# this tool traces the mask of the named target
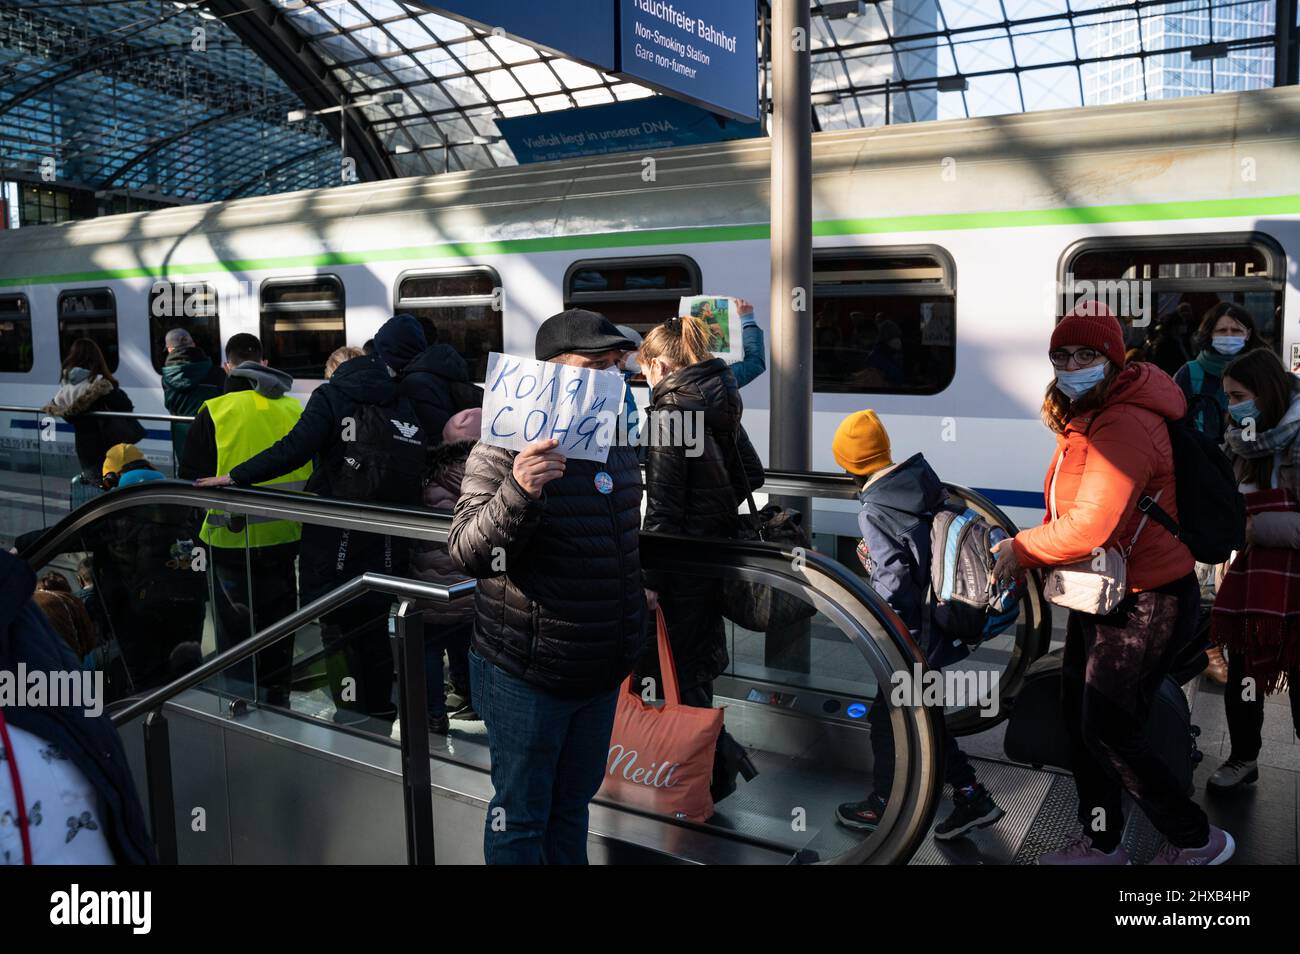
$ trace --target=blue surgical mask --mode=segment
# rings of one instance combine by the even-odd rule
[[[1214,335],[1211,340],[1213,349],[1217,352],[1224,355],[1234,355],[1240,352],[1244,347],[1246,340],[1244,337],[1236,336],[1228,336]]]
[[[1240,425],[1244,423],[1247,419],[1256,419],[1258,415],[1258,411],[1255,399],[1251,399],[1237,404],[1230,404],[1228,407],[1229,414],[1236,423]]]
[[[1104,361],[1096,365],[1074,371],[1056,370],[1056,385],[1072,402],[1089,391],[1102,381],[1109,366],[1109,362]]]

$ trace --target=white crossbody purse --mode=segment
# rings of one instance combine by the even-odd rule
[[[1113,546],[1084,560],[1069,564],[1050,568],[1044,579],[1044,598],[1052,604],[1090,615],[1106,615],[1113,612],[1126,595],[1126,562],[1148,520],[1146,510],[1127,548],[1123,550]],[[1064,453],[1057,460],[1050,488],[1050,507],[1053,520],[1058,518],[1056,503],[1056,484]],[[1157,493],[1151,502],[1156,503],[1161,495]]]

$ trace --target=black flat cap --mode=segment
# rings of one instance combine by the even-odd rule
[[[545,320],[539,328],[535,343],[535,357],[539,360],[549,360],[563,353],[593,354],[616,350],[636,350],[636,345],[618,331],[617,327],[601,314],[581,309],[569,309]]]

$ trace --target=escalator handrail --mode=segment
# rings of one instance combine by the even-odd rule
[[[236,645],[213,656],[194,669],[114,711],[111,716],[114,725],[120,727],[138,717],[160,707],[181,693],[194,687],[225,670],[251,657],[261,650],[321,616],[338,608],[366,593],[383,592],[398,598],[446,603],[466,596],[474,591],[477,582],[472,580],[448,586],[427,583],[367,572],[348,581]]]
[[[124,418],[145,421],[159,421],[175,423],[191,423],[196,419],[192,416],[150,413],[117,411],[92,411],[78,416],[87,417],[101,417]],[[60,415],[45,411],[44,407],[33,407],[13,405],[0,405],[0,413],[18,413],[59,417]]]
[[[641,532],[642,565],[658,569],[684,569],[693,563],[728,576],[782,584],[804,594],[848,635],[859,637],[859,646],[880,686],[926,662],[897,615],[863,579],[836,561],[812,550],[795,551],[766,543],[672,536]],[[284,491],[227,487],[199,488],[185,482],[160,480],[115,490],[89,501],[30,546],[22,557],[38,566],[64,549],[68,541],[95,519],[136,507],[167,504],[206,509],[220,509],[404,536],[446,540],[452,516],[434,511],[364,504]],[[877,834],[836,861],[847,864],[906,862],[925,838],[942,790],[940,763],[941,710],[922,707],[891,709],[898,762],[895,778],[905,797],[889,799],[889,809]],[[177,693],[250,656],[298,627],[370,588],[435,600],[473,589],[473,581],[447,589],[376,574],[366,574],[347,583],[171,683],[114,714],[116,725],[156,708]]]

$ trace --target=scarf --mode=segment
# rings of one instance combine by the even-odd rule
[[[1233,454],[1243,458],[1253,459],[1281,454],[1279,462],[1282,467],[1300,468],[1300,398],[1299,394],[1292,398],[1291,404],[1279,423],[1267,431],[1257,431],[1251,441],[1244,440],[1242,428],[1234,424],[1225,431],[1225,446]]]
[[[1300,666],[1300,549],[1248,546],[1233,561],[1218,591],[1211,614],[1211,637],[1215,643],[1245,655],[1247,672],[1266,695],[1280,690],[1284,684],[1286,671]],[[1247,514],[1267,512],[1292,512],[1300,508],[1295,497],[1286,489],[1256,491],[1245,496]]]
[[[1234,359],[1237,355],[1225,355],[1209,349],[1205,349],[1200,351],[1194,360],[1199,364],[1207,376],[1217,378],[1222,378],[1224,370],[1229,362]]]

